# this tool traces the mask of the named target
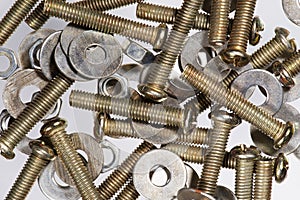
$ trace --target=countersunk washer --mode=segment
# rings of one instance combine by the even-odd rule
[[[16,57],[14,53],[11,49],[3,48],[5,47],[0,47],[0,56],[4,56],[9,60],[9,64],[8,68],[4,71],[0,71],[0,79],[5,80],[8,78],[17,70],[18,66],[18,62]]]
[[[94,31],[86,31],[74,39],[71,43],[69,47],[69,55],[70,61],[76,71],[83,76],[92,79],[97,79],[109,76],[116,72],[119,68],[122,62],[122,50],[120,44],[115,40],[113,36],[106,34]]]
[[[176,196],[177,192],[182,188],[185,187],[187,175],[184,163],[177,155],[167,150],[161,149],[155,149],[157,150],[152,150],[148,152],[142,156],[140,158],[137,162],[133,170],[133,179],[134,185],[136,189],[140,194],[149,199],[171,199]],[[165,186],[156,186],[151,182],[150,173],[156,169],[159,167],[165,169],[169,179]]]
[[[55,32],[55,30],[51,29],[42,28],[35,31],[34,31],[30,33],[24,38],[20,44],[18,49],[18,53],[20,68],[24,69],[29,68],[31,68],[31,65],[29,55],[29,51],[30,49],[37,40],[41,39],[43,40],[51,34]]]
[[[62,31],[58,31],[49,35],[44,41],[41,47],[40,52],[40,63],[41,69],[44,75],[48,80],[52,80],[58,73],[59,71],[56,66],[54,59],[54,52],[57,45],[59,41],[60,37]]]
[[[44,88],[48,83],[48,81],[42,78],[43,74],[39,71],[32,69],[24,69],[19,71],[18,71],[11,76],[7,81],[2,96],[4,105],[12,117],[16,118],[23,110],[26,106],[21,100],[20,95],[21,90],[27,86],[31,86],[32,85],[37,86],[40,90]]]

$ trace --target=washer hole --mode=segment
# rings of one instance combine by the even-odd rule
[[[56,172],[54,172],[54,174],[52,178],[53,181],[59,186],[63,188],[65,188],[69,187],[69,185],[65,183],[65,182],[60,179]]]
[[[157,186],[158,187],[163,187],[167,185],[170,181],[171,177],[171,172],[165,167],[161,165],[156,165],[152,167],[149,174],[149,177],[153,185]]]
[[[9,67],[11,63],[10,64],[10,59],[5,55],[1,54],[3,55],[0,55],[0,71],[2,71],[2,72],[7,70]]]
[[[21,100],[23,103],[30,102],[31,102],[32,98],[32,95],[35,94],[35,93],[40,91],[40,90],[37,86],[33,85],[28,85],[30,86],[27,86],[21,89],[20,94],[19,96]]]
[[[104,162],[104,166],[111,166],[115,159],[116,159],[115,156],[115,155],[112,149],[108,147],[103,147]]]
[[[265,94],[267,94],[267,91],[262,87],[255,86],[251,87],[246,91],[248,92],[249,90],[250,92],[250,88],[256,87],[255,88],[255,89],[253,93],[249,99],[248,100],[252,103],[257,106],[260,106],[264,104],[268,99],[269,98],[264,95]],[[246,92],[246,96],[247,96],[247,94]]]
[[[85,55],[87,59],[88,62],[94,64],[102,64],[106,57],[106,53],[104,48],[98,44],[92,44],[88,46],[85,51]]]
[[[85,151],[79,149],[77,150],[76,150],[81,157],[84,162],[85,166],[87,164],[88,160],[88,156]]]
[[[210,47],[202,47],[204,48],[200,49],[197,55],[197,60],[198,64],[202,66],[203,67],[214,57],[216,56],[216,52]]]

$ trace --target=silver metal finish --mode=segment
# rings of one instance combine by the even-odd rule
[[[298,100],[300,97],[300,75],[298,75],[293,79],[295,83],[295,85],[293,87],[289,88],[284,88],[284,94],[283,101],[284,103],[291,102]]]
[[[112,75],[111,76],[100,79],[99,78],[98,85],[98,93],[108,96],[111,96],[120,98],[124,98],[129,96],[129,84],[127,79],[121,75],[120,75],[117,73],[116,73]]]
[[[104,173],[113,169],[117,167],[120,163],[120,149],[117,147],[112,143],[108,140],[104,139],[101,143],[101,146],[103,150],[106,149],[110,151],[112,156],[112,157],[105,156],[104,158],[104,162],[101,173]],[[111,162],[107,162],[108,159]]]
[[[38,39],[31,47],[28,52],[30,61],[31,68],[39,70],[41,70],[40,63],[40,59],[39,54],[41,46],[43,42],[43,39]]]
[[[179,200],[210,200],[216,200],[215,198],[202,192],[199,190],[194,189],[190,188],[183,188],[178,191],[177,198]]]
[[[187,172],[187,176],[186,187],[189,188],[195,188],[197,187],[197,183],[199,179],[199,177],[196,171],[191,166],[186,163],[184,164]]]
[[[299,1],[297,0],[282,0],[282,5],[284,12],[288,18],[290,20],[297,25],[300,26],[300,8]]]
[[[84,31],[83,33],[74,39],[71,43],[69,47],[69,54],[70,61],[75,69],[81,75],[90,79],[97,79],[109,76],[116,72],[120,66],[122,61],[122,51],[121,47],[117,41],[111,35],[98,32],[94,31]]]
[[[5,56],[9,61],[9,65],[5,71],[0,71],[0,79],[2,80],[6,80],[8,78],[17,70],[18,66],[18,62],[16,57],[13,51],[10,49],[2,47],[0,47],[0,57],[3,56]]]
[[[0,114],[0,136],[2,132],[7,129],[7,128],[13,119],[13,118],[9,113],[7,110],[8,109],[3,109]]]
[[[133,181],[137,191],[145,197],[149,199],[170,199],[174,197],[180,189],[184,187],[186,183],[186,170],[183,161],[175,154],[166,150],[161,149],[155,150],[150,151],[142,156],[138,161],[135,166],[133,172]],[[160,167],[164,169],[168,175],[168,182],[163,186],[157,186],[152,183],[149,177],[149,173],[157,167]]]

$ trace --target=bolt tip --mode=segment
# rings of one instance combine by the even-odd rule
[[[42,127],[40,133],[41,131],[41,134],[47,137],[50,137],[55,134],[63,130],[67,127],[67,122],[64,120],[60,118],[55,118],[51,120],[46,122]]]

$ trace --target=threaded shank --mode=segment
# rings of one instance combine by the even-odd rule
[[[238,51],[246,53],[249,37],[251,30],[252,24],[252,20],[256,4],[256,0],[238,0],[236,6],[236,11],[232,28],[229,41],[228,43],[228,47],[229,49]]]
[[[288,48],[286,44],[281,41],[283,40],[278,40],[277,37],[275,37],[251,55],[250,61],[254,69],[263,69],[268,66],[271,62],[283,55],[283,54],[287,52]]]
[[[227,37],[227,33],[229,22],[229,18],[228,20],[230,9],[230,1],[226,0],[213,0],[212,2],[211,9],[212,9],[210,17],[210,23],[211,25],[209,31],[209,43],[214,46],[222,46],[226,41]]]
[[[83,199],[101,199],[100,195],[92,181],[91,175],[84,164],[82,160],[75,149],[73,143],[64,130],[58,131],[50,137],[51,142],[57,152],[59,159],[62,161],[63,165],[74,182]]]
[[[30,27],[35,30],[37,30],[43,26],[49,18],[49,16],[45,15],[43,12],[44,5],[45,1],[41,1],[35,9],[29,14],[25,20],[25,23]]]
[[[181,8],[176,15],[176,19],[169,36],[164,45],[162,51],[156,58],[148,76],[146,78],[146,83],[152,85],[157,85],[155,86],[161,89],[164,89],[169,76],[171,72],[176,61],[177,57],[180,52],[182,48],[186,38],[193,24],[197,13],[200,7],[203,3],[203,0],[188,0],[190,1],[185,0]]]
[[[4,131],[0,138],[0,147],[2,145],[6,147],[12,151],[15,147],[23,138],[35,125],[39,121],[43,118],[48,111],[54,106],[56,102],[68,88],[72,85],[73,81],[65,77],[61,74],[59,74],[49,82],[36,96],[25,108],[21,113],[11,124],[6,131]]]
[[[135,164],[141,156],[152,149],[154,149],[154,145],[151,144],[147,142],[143,142],[140,146],[136,148],[136,149],[114,172],[104,180],[98,188],[102,199],[109,199],[114,196],[114,195],[126,182],[130,177],[132,175],[132,171]]]
[[[210,99],[208,97],[201,93],[197,93],[195,97],[191,98],[184,106],[184,108],[189,109],[195,109],[197,110],[199,114],[203,112],[210,107],[212,103]]]
[[[130,180],[130,181],[126,186],[119,194],[116,198],[116,200],[133,200],[137,199],[140,195],[139,194],[136,190],[133,183],[133,180]]]
[[[213,129],[211,131],[211,146],[209,146],[207,155],[205,157],[204,165],[202,171],[200,180],[198,182],[197,188],[205,192],[205,193],[213,196],[215,193],[217,187],[217,183],[222,165],[223,163],[225,151],[232,126],[223,122],[215,120]]]
[[[284,61],[283,61],[282,65],[285,71],[287,71],[290,76],[293,77],[294,77],[299,74],[300,70],[300,51],[299,51],[295,53],[289,58]]]
[[[32,154],[27,161],[19,175],[9,192],[5,199],[8,200],[21,200],[25,199],[30,190],[41,171],[44,169],[49,162],[49,160],[45,160],[40,158],[35,155]]]
[[[0,24],[0,46],[2,46],[14,31],[30,11],[34,5],[39,1],[37,0],[17,0],[3,18],[1,19]]]
[[[260,160],[256,161],[256,170],[254,192],[254,200],[271,200],[272,183],[273,169],[273,161],[271,160],[263,159],[265,160]]]
[[[158,30],[156,27],[140,23],[129,20],[106,13],[95,11],[75,5],[70,3],[58,2],[54,0],[45,0],[44,13],[53,16],[69,21],[80,26],[84,26],[88,28],[100,31],[106,33],[115,33],[152,44],[154,44]]]
[[[182,77],[188,81],[192,85],[208,96],[213,100],[226,107],[236,113],[238,116],[254,125],[271,138],[277,141],[284,136],[285,132],[285,124],[276,119],[271,116],[266,112],[245,99],[239,92],[231,90],[225,87],[203,73],[198,71],[192,66],[188,65],[183,72]]]
[[[157,22],[164,23],[172,24],[175,22],[176,14],[177,14],[179,9],[158,5],[153,4],[144,2],[142,2],[138,4],[136,12],[136,16],[139,18]],[[201,13],[197,13],[192,27],[193,29],[204,30],[208,30],[210,25],[210,21],[209,16],[208,14]]]
[[[179,108],[164,106],[160,104],[156,104],[146,103],[138,100],[122,99],[105,96],[79,91],[72,91],[69,99],[71,107],[73,107],[111,114],[114,114],[122,116],[129,117],[136,120],[140,120],[152,123],[161,124],[165,124],[171,126],[181,127],[183,119],[183,111]]]

